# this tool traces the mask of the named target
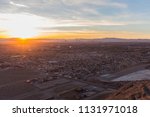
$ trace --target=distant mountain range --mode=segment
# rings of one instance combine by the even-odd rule
[[[146,42],[150,43],[150,39],[130,39],[116,38],[103,38],[99,39],[81,39],[67,40],[68,41],[84,42],[88,42],[86,41],[91,42]]]
[[[114,38],[106,38],[102,39],[95,39],[98,40],[101,42],[150,42],[150,39],[128,39]]]
[[[71,42],[88,42],[86,41],[91,42],[148,42],[149,44],[150,40],[150,39],[130,39],[116,38],[100,38],[98,39],[38,39],[38,41],[44,41],[49,42],[50,41],[54,42],[52,41],[57,42],[64,42],[62,41]],[[11,39],[0,39],[0,43],[1,42],[16,41],[17,40],[13,38]],[[36,40],[35,38],[34,40]]]

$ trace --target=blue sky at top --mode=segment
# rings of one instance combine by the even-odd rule
[[[120,31],[137,32],[146,33],[148,34],[150,30],[150,0],[0,0],[0,30],[3,30],[2,19],[6,19],[11,20],[11,18],[3,14],[9,14],[7,15],[14,14],[26,14],[31,16],[35,16],[44,18],[50,21],[52,23],[49,25],[41,25],[35,27],[44,32],[50,32],[54,30],[59,31],[83,31],[81,30],[90,31]]]

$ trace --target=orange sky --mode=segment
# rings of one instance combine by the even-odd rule
[[[52,39],[87,39],[102,38],[120,38],[135,39],[150,39],[150,34],[137,33],[131,32],[125,32],[121,31],[123,32],[119,31],[118,32],[116,31],[108,31],[110,32],[106,31],[92,32],[85,31],[83,32],[60,32],[48,34],[44,34],[40,36],[35,37],[37,38],[41,38]]]
[[[122,31],[118,32],[117,31],[107,32],[109,31],[103,32],[105,31],[99,32],[90,32],[86,31],[88,32],[67,32],[69,33],[65,32],[54,32],[49,34],[45,34],[45,33],[38,36],[34,36],[29,38],[38,39],[42,38],[49,39],[87,39],[102,38],[120,38],[135,39],[150,39],[150,34],[135,33],[129,32],[120,32]],[[1,35],[0,38],[11,38],[11,36],[3,35]]]

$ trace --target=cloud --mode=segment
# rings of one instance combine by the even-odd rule
[[[148,16],[149,12],[143,12],[144,8],[146,7],[140,7],[141,4],[138,4],[134,5],[133,2],[130,2],[126,0],[72,0],[0,0],[0,15],[5,14],[7,14],[9,17],[11,13],[13,18],[17,14],[20,16],[25,13],[30,17],[32,15],[37,16],[37,20],[40,17],[44,18],[43,19],[42,24],[37,24],[37,28],[42,31],[60,31],[64,30],[71,31],[77,30],[75,31],[86,30],[110,30],[110,29],[114,30],[118,29],[119,30],[129,30],[132,28],[128,26],[130,25],[131,26],[136,24],[138,29],[139,28],[140,28],[139,24],[144,23],[149,23],[149,21],[150,17]],[[0,16],[0,23],[4,21],[7,18],[5,17]],[[144,15],[138,15],[141,13],[147,13]],[[139,12],[141,9],[142,9],[142,12]],[[140,0],[135,0],[138,1]]]
[[[15,3],[12,1],[8,2],[12,5],[19,7],[23,7],[28,8],[28,6],[21,4]]]
[[[61,20],[63,21],[58,21],[60,25],[61,23],[63,27],[64,26],[66,26],[63,24],[71,24],[69,25],[67,26],[116,26],[127,25],[127,23],[120,22],[116,22],[104,20],[99,21],[95,20],[96,21],[82,20]]]
[[[28,12],[33,14],[37,14],[42,16],[58,18],[59,17],[69,18],[78,17],[86,17],[97,16],[100,14],[104,14],[101,9],[105,9],[108,11],[112,11],[116,8],[122,9],[127,8],[128,5],[122,2],[115,2],[115,0],[76,0],[10,0],[12,1],[6,0],[0,0],[0,12],[2,9],[3,13],[4,11],[8,12]],[[120,12],[119,10],[116,12]],[[27,9],[24,8],[29,8]]]
[[[86,31],[91,31],[98,30],[98,27],[107,26],[107,27],[118,26],[124,26],[128,25],[128,24],[124,22],[119,22],[107,21],[101,20],[103,21],[96,21],[92,22],[94,21],[84,20],[54,20],[56,21],[52,23],[51,21],[51,23],[55,25],[49,25],[42,27],[43,26],[39,27],[39,31],[40,30],[43,32],[57,32],[55,31],[60,32],[72,32],[72,30],[75,34],[75,32]]]
[[[1,30],[0,29],[0,33],[3,33],[7,31]]]
[[[127,8],[128,5],[124,3],[116,2],[115,2],[112,0],[62,0],[63,2],[64,3],[70,5],[79,5],[88,4],[101,6],[105,6],[106,8],[106,6],[111,7],[123,8]]]

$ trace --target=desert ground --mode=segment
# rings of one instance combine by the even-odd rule
[[[150,99],[150,43],[142,42],[114,42],[84,41],[74,40],[70,41],[66,40],[57,41],[35,40],[30,41],[30,40],[17,40],[13,41],[6,41],[0,42],[0,99],[3,100],[33,100],[84,100],[88,99],[93,100],[118,99],[116,100],[127,99],[131,100],[138,99]]]

